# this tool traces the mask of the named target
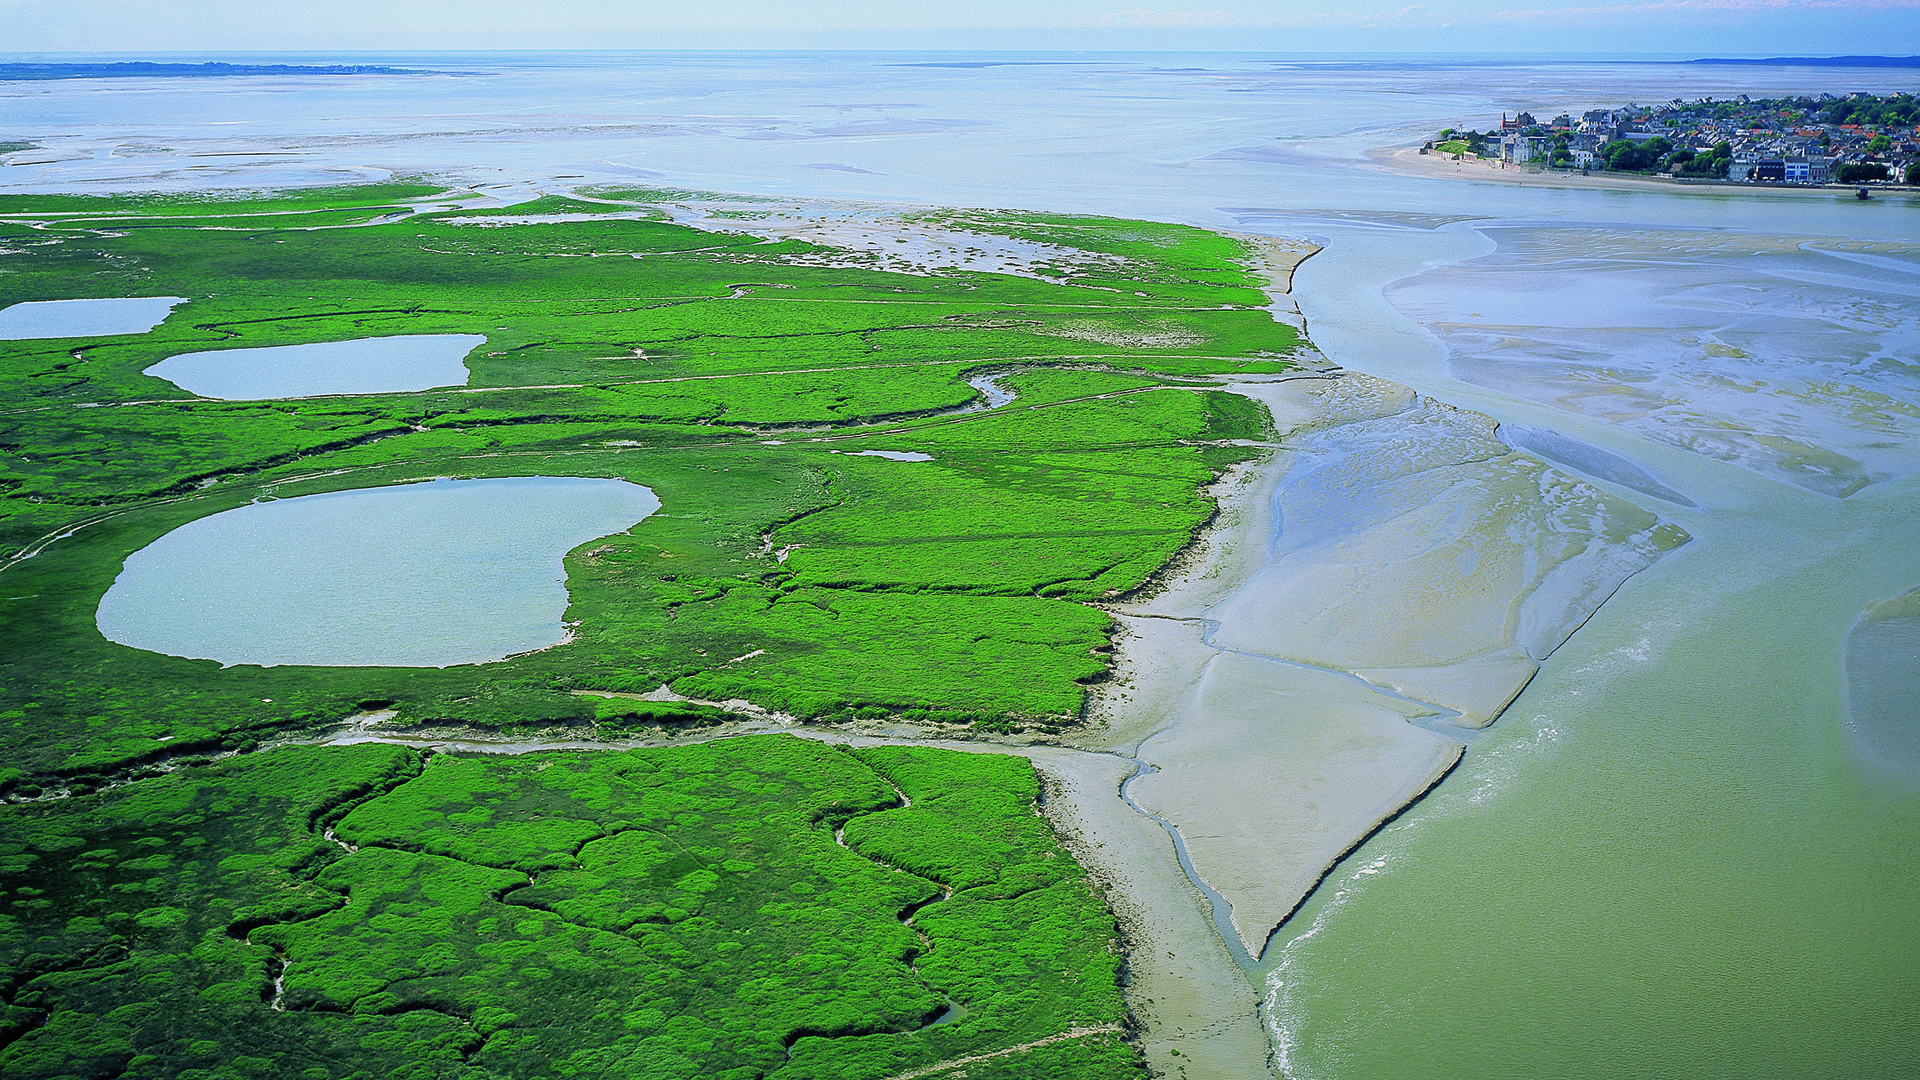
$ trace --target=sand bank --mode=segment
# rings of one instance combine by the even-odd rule
[[[1232,922],[1250,957],[1260,957],[1268,936],[1351,846],[1442,777],[1460,757],[1461,743],[1406,722],[1426,711],[1414,703],[1395,700],[1339,674],[1230,653],[1216,653],[1207,663],[1184,713],[1142,747],[1141,757],[1159,766],[1130,787],[1134,799],[1160,817],[1179,824],[1191,860],[1207,882],[1233,905]]]
[[[1212,1068],[1189,1056],[1188,1039],[1225,1050],[1235,1045],[1231,1021],[1217,1036],[1181,1018],[1244,1014],[1267,939],[1346,852],[1441,779],[1461,757],[1472,729],[1494,720],[1553,650],[1625,579],[1685,536],[1652,515],[1505,445],[1488,418],[1425,400],[1394,384],[1349,372],[1318,377],[1238,382],[1230,388],[1264,403],[1275,419],[1282,446],[1270,459],[1227,473],[1211,491],[1222,509],[1213,526],[1152,594],[1119,605],[1116,677],[1098,692],[1091,715],[1104,728],[1086,747],[1134,754],[1150,769],[1127,789],[1142,808],[1177,828],[1197,877],[1232,906],[1232,931],[1251,958],[1246,971],[1203,977],[1186,959],[1197,952],[1226,960],[1200,892],[1114,873],[1113,896],[1131,934],[1154,946],[1131,949],[1132,998],[1145,1026],[1144,1046],[1178,1046],[1187,1076],[1247,1076],[1252,1057]],[[1089,862],[1123,843],[1132,862],[1173,863],[1169,840],[1150,822],[1087,796],[1062,794],[1084,816],[1093,804],[1118,817],[1088,816]],[[1235,1007],[1222,1013],[1217,997],[1231,986]]]

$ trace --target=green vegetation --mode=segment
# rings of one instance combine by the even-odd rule
[[[226,195],[193,193],[102,195],[33,194],[0,194],[0,217],[73,217],[178,216],[223,217],[247,214],[282,214],[395,205],[448,192],[442,185],[413,182],[386,183],[307,188],[275,193]]]
[[[1673,143],[1661,135],[1642,140],[1618,139],[1602,144],[1597,155],[1610,170],[1650,172],[1656,169],[1673,149]]]
[[[1043,215],[944,214],[938,223],[1042,242],[1066,253],[1038,279],[962,272],[922,276],[816,265],[818,249],[631,219],[477,227],[455,213],[349,228],[203,228],[166,216],[206,200],[65,197],[45,213],[111,201],[110,214],[153,211],[148,227],[100,232],[49,216],[0,226],[31,253],[0,279],[0,301],[165,293],[192,298],[149,335],[8,343],[1,351],[0,551],[19,554],[0,604],[18,645],[5,656],[0,735],[20,781],[98,783],[139,760],[248,742],[337,720],[366,700],[394,702],[404,719],[505,728],[599,723],[578,692],[644,693],[666,683],[690,697],[745,699],[811,719],[897,714],[949,723],[1053,727],[1078,715],[1086,683],[1104,675],[1107,616],[1082,604],[1133,589],[1211,516],[1199,489],[1264,421],[1195,376],[1285,370],[1298,337],[1271,318],[1237,241],[1184,227]],[[539,474],[625,477],[655,489],[666,511],[567,560],[576,644],[503,664],[447,669],[226,668],[110,645],[93,628],[92,611],[126,556],[181,523],[252,500],[435,476]],[[468,390],[265,402],[200,401],[140,370],[182,351],[439,331],[485,333]],[[290,207],[321,214],[424,192],[413,188],[305,194]],[[956,412],[979,397],[966,378],[997,369],[1023,399],[1005,410]],[[937,460],[908,465],[833,450],[919,449]]]
[[[1780,99],[1779,105],[1791,107],[1796,105],[1806,111],[1818,109],[1826,123],[1868,126],[1911,126],[1920,121],[1920,101],[1911,92],[1892,95],[1851,94],[1842,99],[1819,105],[1808,99]]]
[[[1,948],[7,973],[0,1071],[20,1079],[129,1072],[148,1077],[395,1076],[877,1077],[1087,1028],[1102,1029],[1043,1053],[967,1067],[970,1076],[1137,1076],[1133,1052],[1120,1041],[1113,920],[1031,807],[1039,789],[1031,766],[1017,758],[926,750],[849,751],[782,735],[659,750],[428,759],[388,746],[287,749],[158,777],[97,795],[0,809]]]
[[[1836,181],[1843,184],[1848,184],[1887,181],[1890,177],[1889,167],[1885,163],[1871,162],[1852,162],[1840,165],[1833,175]]]
[[[1274,321],[1240,242],[1186,227],[1055,215],[925,212],[919,223],[1046,244],[1030,275],[886,272],[857,254],[673,226],[648,207],[681,194],[609,189],[498,211],[414,212],[438,187],[406,184],[239,198],[0,196],[0,234],[16,253],[0,275],[0,301],[164,295],[190,298],[148,335],[0,343],[0,608],[10,647],[0,661],[0,836],[5,838],[0,1070],[9,1076],[707,1076],[882,1077],[984,1053],[968,1076],[1131,1077],[1109,916],[1032,808],[1038,781],[1023,759],[911,749],[837,749],[788,737],[731,738],[664,749],[428,759],[389,746],[299,747],[363,710],[391,711],[386,724],[512,737],[543,730],[586,740],[687,739],[741,718],[736,698],[816,724],[898,719],[983,733],[1054,732],[1078,719],[1088,684],[1105,677],[1110,617],[1093,603],[1136,589],[1213,515],[1203,486],[1272,435],[1265,411],[1212,377],[1287,371],[1300,338]],[[499,663],[442,669],[219,666],[112,645],[94,627],[95,608],[128,556],[181,524],[249,502],[434,477],[542,475],[621,477],[654,489],[663,511],[566,557],[571,643]],[[201,400],[141,371],[178,352],[423,333],[482,333],[467,388],[248,403]],[[991,410],[967,380],[988,375],[1019,397]],[[857,456],[861,450],[922,451],[931,462]]]
[[[1707,153],[1697,153],[1690,149],[1683,149],[1672,152],[1665,162],[1666,168],[1676,176],[1724,179],[1728,174],[1732,159],[1732,148],[1730,143],[1723,141],[1715,144]]]

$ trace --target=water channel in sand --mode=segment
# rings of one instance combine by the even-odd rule
[[[1421,700],[1512,686],[1548,632],[1481,649],[1483,683],[1460,675],[1465,652],[1394,664],[1291,633],[1289,678],[1312,682],[1271,710],[1241,703],[1247,738],[1271,737],[1282,710],[1323,698],[1346,723],[1469,744],[1447,779],[1344,860],[1270,941],[1250,988],[1159,827],[1117,797],[1137,763],[1123,754],[1066,754],[1061,796],[1085,827],[1084,857],[1125,879],[1112,895],[1129,921],[1149,1061],[1189,1076],[1247,1077],[1273,1061],[1296,1077],[1910,1076],[1920,1072],[1919,794],[1866,755],[1845,711],[1850,689],[1887,651],[1859,645],[1861,613],[1920,584],[1914,451],[1917,207],[1909,200],[1559,189],[1484,173],[1468,182],[1390,171],[1368,152],[1520,108],[1584,108],[1680,96],[1914,90],[1915,71],[1640,64],[1314,63],[1275,57],[1081,57],[960,69],[878,56],[491,58],[470,77],[431,84],[441,122],[422,118],[418,84],[341,96],[280,94],[274,81],[233,81],[216,94],[132,81],[112,96],[75,86],[6,91],[18,133],[60,152],[61,160],[8,170],[15,184],[186,186],[206,183],[211,152],[232,155],[229,183],[449,171],[510,199],[553,188],[556,173],[741,192],[1139,216],[1321,242],[1295,292],[1317,346],[1339,364],[1500,424],[1491,438],[1556,464],[1513,520],[1550,524],[1556,497],[1654,514],[1694,538],[1644,567],[1546,661],[1496,723],[1478,732],[1417,714]],[[1176,619],[1129,616],[1114,743],[1163,764],[1127,790],[1181,827],[1197,871],[1210,869],[1201,849],[1261,845],[1267,833],[1210,805],[1177,807],[1184,735],[1148,736],[1230,675],[1288,667],[1213,649],[1206,638],[1264,656],[1207,609],[1255,574],[1311,595],[1313,552],[1288,550],[1269,567],[1264,517],[1282,478],[1265,472],[1222,514],[1220,568]],[[1470,421],[1455,471],[1519,466]],[[1339,542],[1355,556],[1418,517],[1396,514]],[[1242,741],[1225,728],[1217,744],[1189,740],[1199,766],[1240,756]],[[1398,699],[1331,668],[1400,671]],[[1494,604],[1470,636],[1494,642],[1494,614],[1521,626],[1512,604]],[[1523,489],[1512,475],[1468,480],[1487,493]],[[531,94],[549,105],[532,125],[521,107]],[[1595,534],[1639,520],[1620,509]],[[1421,648],[1452,644],[1440,623]]]
[[[234,664],[440,667],[492,661],[566,640],[563,555],[581,543],[632,527],[661,505],[648,489],[619,480],[555,476],[430,482],[348,490],[256,503],[189,522],[132,555],[100,604],[97,621],[103,635],[116,642],[167,654]]]

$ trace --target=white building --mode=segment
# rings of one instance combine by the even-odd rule
[[[1550,139],[1540,136],[1508,135],[1501,140],[1501,150],[1503,159],[1514,164],[1522,164],[1538,159],[1546,159],[1550,150]]]

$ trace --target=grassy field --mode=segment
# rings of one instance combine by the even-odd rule
[[[968,1076],[1131,1076],[1108,915],[1032,808],[1037,780],[1023,759],[904,749],[847,751],[778,736],[659,750],[424,760],[392,747],[255,749],[321,732],[364,708],[393,709],[395,724],[610,738],[707,730],[734,712],[634,698],[665,685],[693,699],[740,699],[817,724],[896,718],[991,733],[1060,731],[1107,669],[1109,616],[1092,603],[1135,589],[1211,518],[1203,486],[1271,431],[1263,410],[1206,377],[1286,371],[1301,340],[1268,316],[1249,252],[1231,238],[1162,224],[977,211],[924,214],[919,223],[1046,245],[1030,274],[891,272],[859,254],[673,225],[649,207],[679,193],[611,190],[495,211],[410,212],[437,187],[401,184],[242,199],[0,196],[0,301],[167,295],[189,298],[147,335],[0,343],[0,727],[5,949],[0,1071],[9,1076],[709,1076],[880,1077],[1038,1043],[964,1066]],[[93,613],[127,557],[181,524],[250,502],[429,477],[618,476],[654,489],[663,511],[566,557],[571,643],[503,662],[438,669],[221,666],[123,647],[101,638]],[[465,388],[241,403],[200,399],[141,371],[177,353],[425,333],[481,333]],[[966,380],[988,374],[1018,398],[992,410]],[[916,451],[931,462],[858,456],[862,450]]]

